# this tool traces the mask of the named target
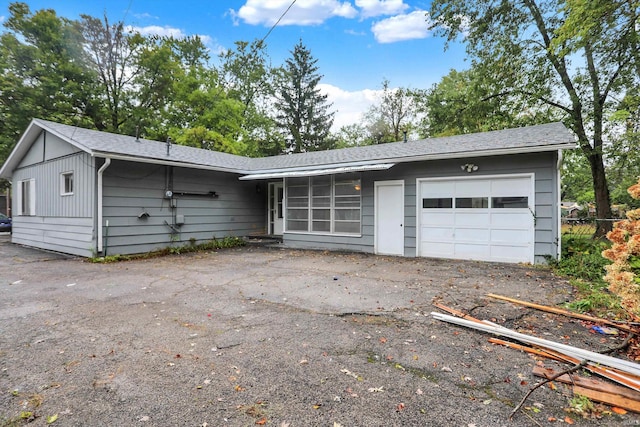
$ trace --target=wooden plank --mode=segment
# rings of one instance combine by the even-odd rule
[[[606,393],[613,394],[635,401],[640,408],[640,392],[624,387],[594,378],[588,378],[577,375],[565,374],[553,380],[556,381],[591,389]],[[533,374],[540,377],[548,379],[553,377],[560,372],[552,368],[548,368],[540,366],[534,366],[533,370]]]
[[[580,359],[585,359],[594,363],[618,369],[624,372],[640,376],[640,364],[627,360],[617,358],[582,349],[568,345],[516,332],[504,327],[475,322],[440,313],[432,312],[431,315],[435,319],[479,330],[501,336],[505,336],[528,344],[554,350]]]
[[[612,394],[575,385],[573,387],[573,392],[584,396],[594,401],[601,402],[609,405],[626,409],[635,412],[640,413],[640,402],[625,397]]]
[[[488,341],[491,343],[501,345],[528,353],[536,355],[558,361],[564,361],[563,359],[556,356],[544,350],[526,346],[508,341],[495,338],[490,338]]]
[[[486,295],[493,298],[536,309],[543,311],[562,315],[583,320],[590,321],[596,323],[605,324],[630,333],[640,333],[640,330],[627,325],[611,321],[604,319],[578,313],[571,312],[566,310],[555,307],[545,306],[516,299],[490,293]]]

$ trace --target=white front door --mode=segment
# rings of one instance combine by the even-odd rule
[[[404,182],[400,180],[396,181],[383,181],[375,182],[375,250],[376,254],[397,255],[404,256]]]
[[[283,183],[271,183],[269,187],[270,191],[269,198],[269,212],[270,234],[277,235],[282,235],[284,230],[283,207]]]

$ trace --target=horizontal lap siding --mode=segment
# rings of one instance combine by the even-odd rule
[[[163,166],[114,161],[105,172],[103,188],[103,225],[109,220],[109,227],[103,227],[107,254],[123,254],[140,253],[172,246],[182,246],[194,238],[197,243],[232,236],[242,236],[265,233],[265,192],[258,192],[255,183],[238,181],[238,175],[200,170],[174,168],[172,186],[176,207],[172,209],[170,200],[164,197],[169,179],[167,167]],[[184,225],[175,227],[180,231],[172,237],[170,225],[174,223],[174,215],[184,215]],[[188,195],[180,196],[179,193],[202,193],[217,192],[218,198]],[[139,217],[144,211],[149,217]]]
[[[14,211],[12,237],[12,242],[40,248],[83,256],[92,256],[95,245],[95,234],[93,216],[94,211],[95,177],[93,173],[93,159],[87,153],[78,153],[19,168],[15,171],[12,178],[14,202],[17,206],[17,185],[20,180],[35,179],[35,216],[17,216],[17,208]],[[64,172],[73,172],[74,180],[73,194],[62,196],[60,174]]]
[[[55,217],[51,218],[16,216],[13,220],[12,242],[19,244],[86,257],[94,255],[93,249],[94,245],[93,233],[94,225],[92,218],[63,218]]]
[[[546,255],[554,257],[557,252],[557,210],[555,204],[557,197],[557,176],[555,172],[557,157],[556,152],[504,156],[403,163],[395,166],[387,171],[362,172],[362,235],[358,237],[351,237],[311,234],[285,233],[284,240],[287,246],[350,250],[366,252],[374,252],[374,233],[375,227],[373,190],[375,181],[404,180],[405,215],[404,224],[405,256],[416,256],[417,221],[416,216],[416,180],[420,178],[461,177],[508,174],[535,173],[535,213],[536,217],[535,234],[535,252],[536,262],[543,262]],[[478,171],[470,174],[461,170],[460,165],[466,163],[473,163],[479,166]]]

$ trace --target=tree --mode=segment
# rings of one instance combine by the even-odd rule
[[[208,53],[198,36],[178,40],[171,37],[145,36],[127,29],[123,22],[111,24],[105,14],[103,20],[86,15],[81,15],[81,26],[85,42],[85,48],[91,65],[98,77],[99,96],[97,100],[101,106],[92,113],[95,129],[119,133],[134,134],[136,127],[149,126],[153,121],[151,112],[160,112],[166,108],[173,98],[174,83],[184,76],[187,70],[208,60]]]
[[[364,120],[370,136],[371,142],[375,144],[400,141],[404,138],[405,133],[409,132],[414,126],[413,122],[416,116],[416,112],[415,97],[409,89],[405,88],[390,88],[390,80],[384,79],[382,83],[382,91],[379,97],[379,102],[371,107],[365,114]]]
[[[273,71],[268,64],[268,58],[266,54],[266,46],[262,40],[257,40],[251,43],[242,41],[235,42],[235,49],[227,51],[219,56],[223,62],[220,68],[223,85],[227,88],[229,97],[238,100],[242,105],[242,134],[237,136],[246,146],[244,154],[255,157],[281,154],[284,150],[284,138],[277,130],[275,122],[268,112],[270,108],[270,100],[272,92]]]
[[[434,0],[429,11],[437,34],[446,36],[449,42],[464,34],[468,53],[476,64],[481,64],[493,80],[502,83],[503,90],[493,96],[518,96],[535,104],[541,101],[562,113],[567,124],[576,134],[580,148],[590,166],[598,219],[611,218],[610,198],[604,160],[604,131],[607,115],[612,110],[613,96],[622,94],[633,83],[630,74],[635,71],[634,62],[637,52],[630,48],[637,42],[634,31],[619,33],[620,28],[630,28],[636,26],[637,2],[631,1],[633,12],[616,14],[598,22],[592,14],[584,14],[571,25],[572,5],[589,3],[558,0],[545,1],[527,0],[516,2],[481,0],[475,2]],[[612,227],[608,221],[600,221],[595,236],[603,236]],[[586,27],[587,31],[571,32],[579,24]],[[605,0],[597,0],[598,5],[604,5]],[[572,36],[562,36],[563,32]]]
[[[87,66],[82,46],[82,38],[77,23],[57,16],[54,10],[47,9],[32,13],[26,3],[11,3],[9,7],[10,15],[4,24],[6,31],[0,35],[0,124],[0,164],[4,161],[32,118],[47,119],[69,124],[84,125],[83,116],[86,110],[90,108],[94,87],[95,76]]]
[[[554,119],[552,111],[544,104],[526,105],[520,97],[504,95],[494,96],[501,92],[500,83],[492,81],[489,75],[477,64],[468,70],[462,71],[452,70],[436,84],[424,95],[417,98],[416,102],[425,119],[421,122],[419,131],[424,136],[436,137],[504,129],[550,121]]]
[[[317,60],[312,57],[310,52],[300,41],[293,49],[291,58],[287,59],[284,67],[279,72],[275,87],[275,94],[276,122],[287,141],[286,151],[292,153],[322,150],[331,148],[335,145],[330,137],[330,129],[333,123],[334,112],[328,112],[332,104],[327,103],[327,95],[321,94],[318,85],[322,77],[318,72]]]

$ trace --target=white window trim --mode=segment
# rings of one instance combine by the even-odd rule
[[[360,216],[359,220],[360,230],[358,233],[353,233],[335,232],[335,209],[342,209],[335,206],[335,183],[336,175],[331,175],[331,203],[330,207],[320,209],[330,209],[330,232],[311,231],[313,221],[312,192],[311,177],[307,177],[307,195],[308,204],[306,209],[308,210],[307,225],[307,230],[289,230],[287,227],[288,219],[287,221],[288,206],[286,205],[288,184],[288,178],[284,178],[284,188],[283,203],[284,217],[283,232],[291,234],[312,235],[319,235],[340,237],[362,237],[362,190],[359,190],[359,194],[360,202],[359,206]],[[359,177],[361,187],[363,178]]]
[[[60,195],[62,196],[66,196],[73,195],[74,193],[73,188],[75,183],[74,182],[74,172],[72,171],[65,171],[60,174]],[[70,192],[66,192],[66,178],[67,176],[71,176],[72,182],[72,191]]]
[[[35,179],[27,179],[18,181],[18,185],[16,190],[16,194],[18,203],[18,216],[35,216],[35,204],[36,200],[35,193]],[[29,210],[27,213],[25,210],[25,205],[23,197],[23,192],[22,190],[24,183],[28,183],[29,189],[29,206],[28,204]]]

